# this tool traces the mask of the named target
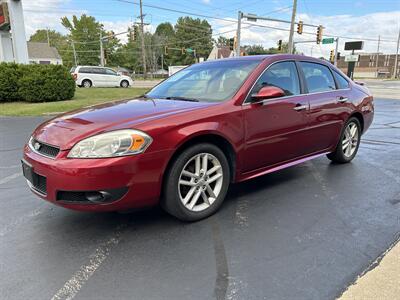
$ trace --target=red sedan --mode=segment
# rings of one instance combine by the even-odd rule
[[[181,220],[194,221],[210,216],[220,207],[232,182],[239,182],[300,163],[326,154],[329,159],[338,163],[349,163],[356,155],[362,134],[367,130],[373,119],[373,99],[367,88],[352,81],[331,64],[317,59],[294,55],[271,55],[267,56],[250,56],[195,64],[175,74],[138,99],[109,103],[66,113],[42,124],[35,130],[25,148],[22,162],[24,174],[32,191],[39,196],[55,204],[71,209],[89,211],[121,211],[159,204],[167,211]]]

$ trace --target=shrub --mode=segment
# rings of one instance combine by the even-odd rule
[[[47,102],[65,100],[73,98],[75,91],[75,82],[66,68],[60,65],[36,65],[0,64],[0,89],[6,92],[0,91],[0,101],[2,102],[20,100],[30,102]],[[2,80],[2,77],[7,77],[7,80]]]
[[[19,100],[18,89],[18,79],[20,78],[21,74],[18,64],[12,63],[1,63],[0,66],[0,102],[6,102]]]

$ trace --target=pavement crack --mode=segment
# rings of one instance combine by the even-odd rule
[[[215,296],[217,300],[221,300],[225,299],[229,283],[229,273],[228,266],[224,244],[220,232],[220,228],[218,222],[216,218],[212,218],[212,232],[214,245],[214,249],[216,265],[216,269],[217,273],[214,291]]]

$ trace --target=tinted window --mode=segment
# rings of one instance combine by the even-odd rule
[[[79,69],[79,73],[92,73],[92,68],[86,67],[82,67]]]
[[[339,72],[334,71],[335,77],[338,84],[338,88],[341,89],[345,89],[349,87],[349,83],[345,78],[345,77],[338,73]]]
[[[103,68],[92,68],[92,73],[99,74],[106,74],[106,70]]]
[[[116,72],[110,69],[105,69],[107,75],[112,75],[116,76],[118,74]]]
[[[258,80],[251,92],[250,95],[257,93],[262,87],[269,86],[275,86],[280,88],[284,91],[286,96],[296,95],[300,94],[300,90],[299,79],[295,63],[293,62],[280,62],[274,64],[267,68],[267,69]]]
[[[195,64],[176,73],[151,90],[146,96],[154,98],[171,98],[178,97],[193,98],[202,101],[217,102],[226,100],[232,97],[241,86],[248,76],[260,62],[259,60],[230,60],[222,61],[217,61]]]
[[[329,91],[336,89],[334,80],[329,68],[321,64],[305,62],[301,62],[300,64],[304,73],[309,93]]]

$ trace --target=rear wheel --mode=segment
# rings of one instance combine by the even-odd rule
[[[359,147],[361,135],[361,127],[360,123],[358,119],[352,116],[347,122],[342,133],[338,144],[334,152],[327,155],[328,158],[333,161],[339,163],[347,163],[354,159],[357,153]]]
[[[92,86],[92,82],[90,80],[86,79],[84,81],[83,79],[82,86],[85,88],[90,88]]]
[[[211,144],[201,143],[193,146],[185,150],[175,159],[165,177],[164,194],[162,205],[166,211],[181,220],[188,221],[196,221],[207,217],[216,212],[222,203],[226,195],[229,186],[230,178],[230,170],[228,162],[223,152],[217,147]]]

